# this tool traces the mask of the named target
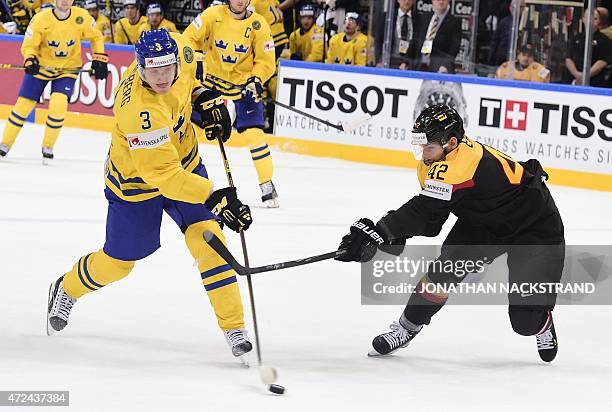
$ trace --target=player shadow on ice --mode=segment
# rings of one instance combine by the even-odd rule
[[[212,342],[215,337],[210,337],[211,342],[201,341],[190,343],[168,340],[162,340],[148,337],[114,336],[80,333],[50,337],[39,335],[22,335],[16,339],[11,358],[15,359],[24,358],[30,361],[37,358],[41,363],[65,365],[66,363],[77,364],[86,368],[95,366],[144,371],[167,370],[168,367],[186,369],[216,368],[221,369],[244,369],[243,365],[238,362],[228,353],[221,336],[217,337],[219,342]],[[3,353],[11,352],[9,348],[4,348]],[[184,373],[177,369],[176,376]]]

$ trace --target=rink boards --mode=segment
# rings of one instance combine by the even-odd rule
[[[466,132],[470,137],[501,150],[518,159],[538,158],[550,174],[551,183],[569,186],[612,191],[612,90],[487,79],[468,76],[446,75],[290,61],[282,60],[279,73],[277,100],[334,123],[352,121],[368,113],[373,117],[369,122],[351,133],[344,133],[279,107],[275,119],[275,135],[270,137],[268,142],[280,150],[304,154],[401,167],[415,167],[416,163],[410,152],[410,132],[413,121],[423,107],[438,102],[444,102],[456,108],[466,120]],[[133,47],[107,44],[110,75],[106,82],[97,82],[87,74],[81,75],[71,101],[70,112],[66,117],[65,126],[110,131],[113,126],[112,117],[113,92],[122,74],[133,60]],[[6,118],[16,99],[23,74],[20,70],[1,70],[0,118]],[[22,64],[22,58],[19,51],[22,36],[0,35],[3,53],[2,63]],[[40,104],[29,120],[42,124],[46,119],[49,91],[47,87]],[[83,64],[86,69],[91,63],[89,45],[84,42]],[[235,138],[233,144],[242,143]]]

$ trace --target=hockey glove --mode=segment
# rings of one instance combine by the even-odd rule
[[[30,75],[35,75],[39,74],[40,68],[39,62],[37,58],[38,57],[32,56],[34,57],[28,57],[24,62],[24,72]]]
[[[292,60],[296,60],[300,61],[304,59],[303,58],[302,54],[298,52],[299,53],[295,53],[291,54],[290,59]]]
[[[231,120],[229,112],[222,97],[221,93],[215,90],[201,88],[195,91],[193,95],[195,99],[193,103],[193,110],[192,121],[204,130],[207,140],[216,140],[220,132],[223,142],[227,141],[231,134]]]
[[[382,236],[378,233],[372,221],[366,218],[361,218],[352,225],[348,234],[343,237],[339,249],[345,249],[346,253],[335,258],[335,260],[347,262],[355,261],[356,262],[367,262],[373,258],[376,253],[378,247],[386,242]]]
[[[92,69],[92,73],[95,78],[99,80],[103,80],[107,78],[108,74],[108,69],[107,64],[109,59],[107,54],[101,53],[94,53],[92,57],[92,63],[91,67]]]
[[[215,190],[206,201],[205,206],[215,214],[221,218],[223,222],[232,230],[236,232],[246,231],[252,223],[252,219],[249,206],[245,205],[237,198],[236,187],[228,187],[223,189]]]
[[[259,103],[261,101],[264,91],[264,89],[261,81],[258,77],[254,76],[248,79],[242,91],[243,96],[251,98],[255,103]]]

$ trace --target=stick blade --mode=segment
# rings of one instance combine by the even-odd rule
[[[366,124],[371,120],[372,116],[369,114],[365,114],[361,115],[355,119],[349,122],[343,122],[342,125],[342,129],[345,133],[349,133],[357,129]]]

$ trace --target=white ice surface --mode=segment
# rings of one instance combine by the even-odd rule
[[[45,334],[45,309],[49,282],[72,267],[77,258],[103,246],[107,203],[103,196],[103,166],[110,134],[68,128],[62,131],[52,166],[43,167],[39,156],[43,127],[28,123],[10,154],[0,164],[0,390],[71,390],[71,410],[173,411],[421,411],[425,410],[514,411],[612,411],[609,389],[612,382],[611,307],[558,306],[554,315],[560,342],[559,356],[551,365],[540,362],[533,338],[517,336],[510,327],[506,306],[445,307],[411,345],[390,358],[366,358],[371,339],[401,314],[402,306],[361,306],[359,265],[329,261],[254,277],[254,284],[265,363],[279,368],[279,382],[288,389],[283,398],[266,393],[255,369],[245,370],[230,356],[179,230],[169,218],[164,218],[161,249],[138,264],[129,277],[77,302],[67,330],[48,338]],[[351,223],[363,215],[375,219],[413,196],[417,186],[414,171],[274,152],[275,181],[280,197],[280,210],[261,209],[256,176],[246,149],[229,149],[230,161],[241,198],[252,206],[255,223],[246,235],[252,264],[260,265],[333,250]],[[611,193],[551,187],[565,221],[567,243],[608,244],[612,238]],[[217,147],[202,145],[202,155],[218,188],[226,184]],[[232,251],[240,257],[238,236],[227,233]],[[240,280],[252,337],[246,283]]]

